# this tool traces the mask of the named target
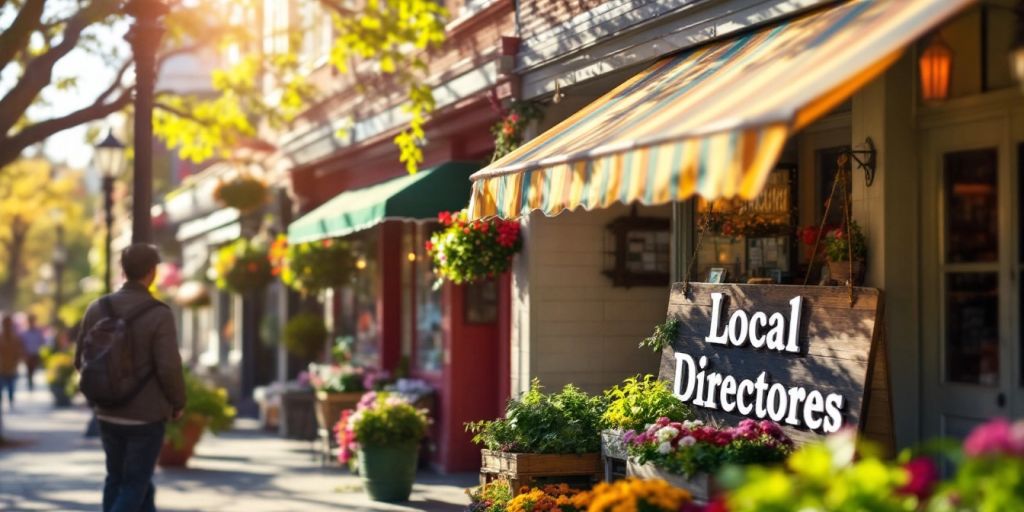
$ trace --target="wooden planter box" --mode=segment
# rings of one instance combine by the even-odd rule
[[[652,463],[640,464],[629,458],[627,465],[627,475],[640,478],[651,479],[655,478],[665,480],[671,485],[689,491],[696,502],[701,503],[707,503],[715,490],[714,480],[705,473],[697,474],[690,478],[669,472],[656,466]]]
[[[288,390],[281,393],[281,414],[279,428],[279,434],[288,439],[309,440],[316,439],[318,424],[315,411],[315,396],[312,390]]]
[[[319,428],[331,432],[340,419],[342,411],[355,408],[362,396],[364,392],[353,392],[331,393],[320,391],[316,391],[316,416]]]
[[[585,477],[590,479],[592,484],[601,478],[602,469],[600,453],[576,454],[542,454],[501,452],[481,449],[482,458],[480,480],[482,485],[497,479],[508,480],[514,495],[519,494],[520,489],[535,487],[535,479],[556,479],[562,477]]]

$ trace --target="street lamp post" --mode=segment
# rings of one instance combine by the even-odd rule
[[[113,213],[113,191],[114,181],[122,171],[124,160],[124,146],[113,134],[111,129],[103,141],[96,146],[95,155],[96,166],[102,174],[102,185],[104,194],[105,230],[105,274],[104,279],[105,293],[111,293],[112,279],[111,256]]]
[[[132,233],[132,243],[152,243],[151,213],[153,181],[152,176],[152,115],[156,74],[156,52],[164,32],[161,19],[167,11],[167,7],[161,0],[130,0],[125,7],[125,11],[135,19],[126,38],[131,45],[134,57],[136,78],[134,120],[134,171],[132,216],[133,220]]]
[[[59,319],[59,311],[62,305],[63,299],[63,289],[62,284],[64,269],[67,262],[67,253],[64,243],[63,211],[59,209],[55,209],[51,210],[51,217],[55,224],[55,245],[53,255],[54,277],[55,282],[54,299],[54,306],[51,321],[51,325],[56,326]]]

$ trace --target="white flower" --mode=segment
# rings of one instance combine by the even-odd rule
[[[692,436],[683,436],[685,437],[681,438],[680,443],[683,446],[691,446],[695,444],[696,443],[696,439]]]
[[[664,443],[672,440],[679,434],[679,430],[674,427],[667,426],[658,430],[656,434],[657,441]]]
[[[688,429],[690,429],[698,427],[704,425],[703,421],[698,419],[699,420],[687,420],[683,422],[683,426]]]
[[[668,442],[664,442],[658,445],[658,452],[661,454],[665,455],[669,454],[672,450],[672,445]]]

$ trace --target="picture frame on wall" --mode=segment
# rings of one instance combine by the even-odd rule
[[[713,267],[710,268],[707,280],[708,283],[716,284],[720,284],[725,282],[727,271],[724,267]]]

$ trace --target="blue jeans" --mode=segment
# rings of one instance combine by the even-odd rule
[[[0,404],[2,404],[2,395],[5,389],[6,389],[8,397],[8,403],[13,404],[15,388],[15,384],[18,378],[17,374],[8,376],[0,375]]]
[[[107,475],[103,492],[103,512],[155,512],[155,489],[152,482],[152,478],[164,438],[165,426],[163,422],[140,425],[122,425],[99,421],[103,447],[106,454]]]

